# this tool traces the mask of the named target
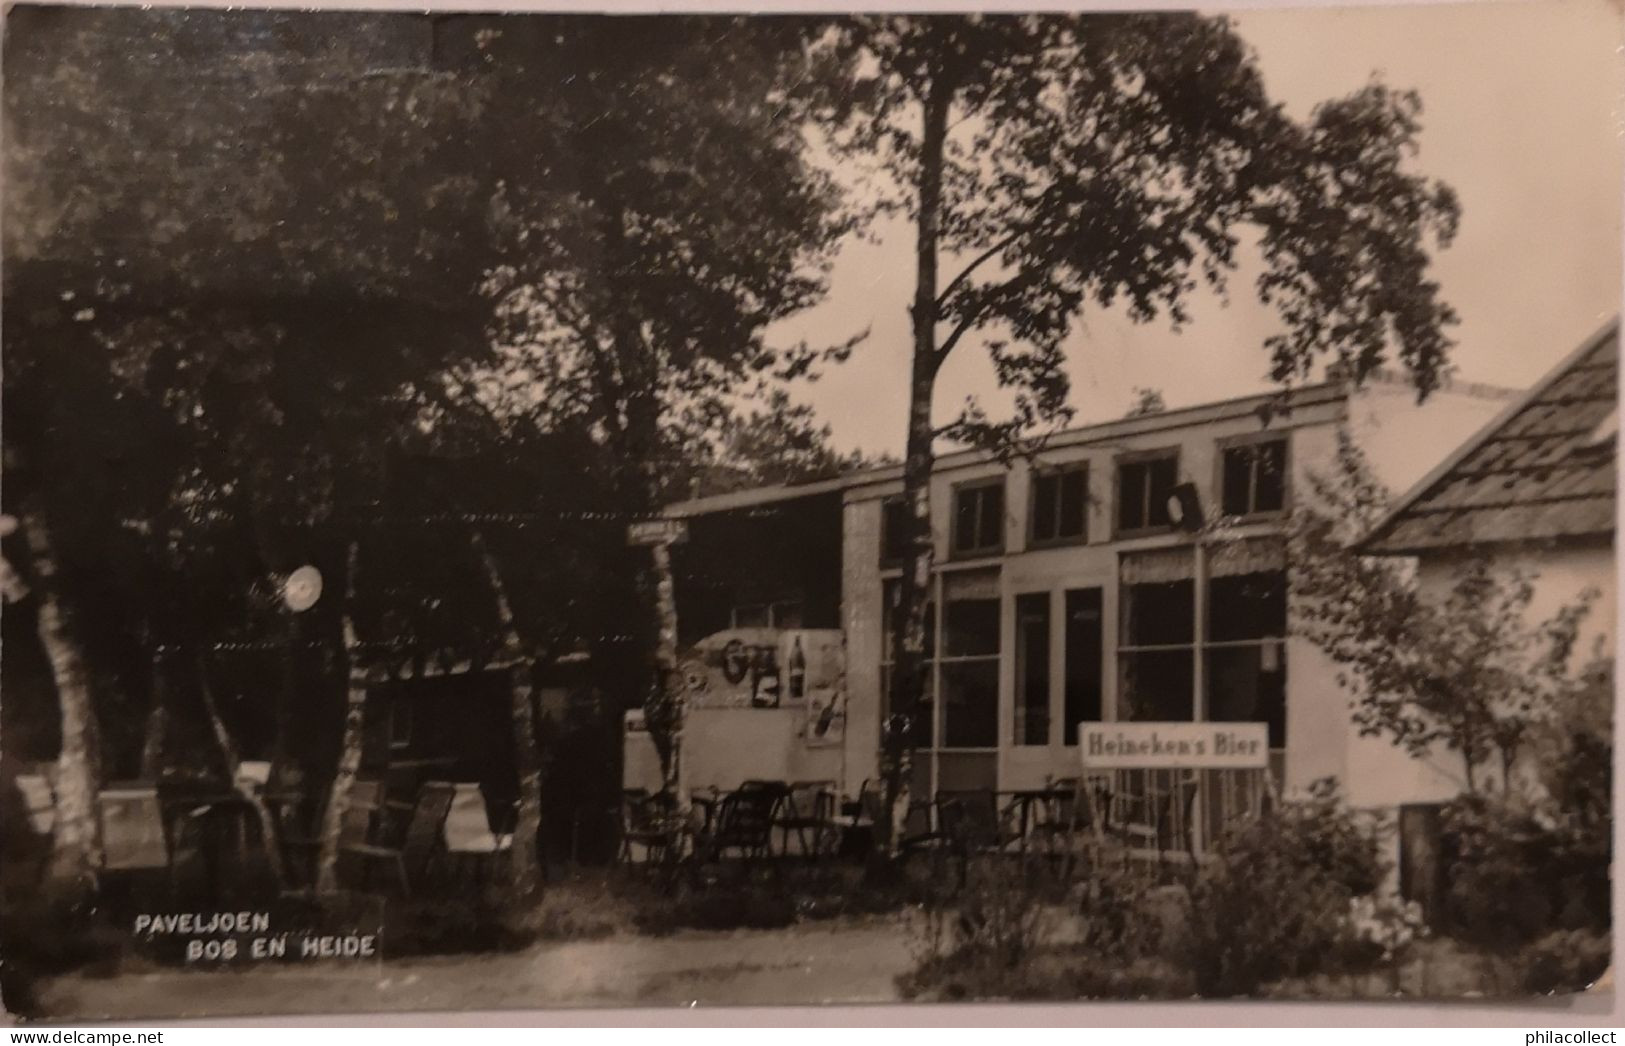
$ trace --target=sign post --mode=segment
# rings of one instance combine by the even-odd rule
[[[656,686],[660,691],[660,699],[674,703],[670,756],[671,765],[666,786],[674,792],[673,798],[680,815],[686,816],[687,810],[682,744],[686,715],[686,702],[677,678],[677,617],[674,582],[670,554],[671,544],[687,541],[688,529],[686,520],[662,518],[631,523],[628,527],[627,540],[629,545],[651,547],[656,581],[656,599],[658,619],[658,635],[655,660],[657,673]]]

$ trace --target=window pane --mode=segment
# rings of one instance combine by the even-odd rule
[[[1098,587],[1065,592],[1065,683],[1064,744],[1077,745],[1077,723],[1100,721],[1102,713],[1102,591]]]
[[[892,648],[894,623],[897,619],[898,601],[900,597],[901,585],[896,579],[885,581],[883,592],[882,627],[882,659],[888,661],[892,659]],[[927,659],[935,656],[935,629],[933,604],[928,602],[925,609],[925,647]]]
[[[1144,501],[1146,494],[1147,469],[1145,463],[1127,463],[1119,467],[1119,490],[1118,527],[1123,530],[1133,530],[1145,526]]]
[[[918,750],[931,747],[932,718],[933,710],[928,691],[920,704],[910,732],[910,745]],[[881,669],[881,698],[880,702],[882,728],[890,715],[891,701],[890,691],[893,669],[891,665],[883,665]],[[926,668],[928,680],[930,668]]]
[[[1191,650],[1124,652],[1119,655],[1121,670],[1121,718],[1133,721],[1190,721],[1193,716],[1194,658]]]
[[[1270,571],[1211,578],[1209,582],[1209,639],[1216,642],[1257,639],[1269,636],[1285,636],[1287,609],[1285,572]]]
[[[1003,485],[979,487],[979,521],[977,543],[974,547],[981,549],[992,549],[1001,548],[1003,544],[1003,523],[1004,519],[1003,500]]]
[[[956,490],[955,501],[954,545],[956,551],[968,551],[978,547],[976,529],[978,514],[979,490],[975,488]]]
[[[1087,473],[1083,468],[1065,472],[1060,478],[1060,495],[1058,537],[1081,537],[1085,532],[1087,505]]]
[[[1282,440],[1262,444],[1257,447],[1254,511],[1263,512],[1275,512],[1283,509],[1285,500],[1286,442]]]
[[[1269,727],[1269,742],[1271,749],[1285,747],[1285,659],[1283,642],[1270,642],[1254,646],[1212,649],[1207,652],[1207,719],[1221,722],[1266,722]]]
[[[944,664],[941,668],[943,734],[945,747],[953,748],[976,747],[995,747],[997,743],[998,695],[998,659],[981,661]]]
[[[943,625],[944,633],[945,655],[950,657],[988,655],[996,655],[999,651],[999,601],[995,599],[960,599],[947,601]]]
[[[1178,481],[1178,464],[1175,456],[1155,460],[1149,463],[1149,501],[1147,515],[1147,526],[1170,526],[1172,521],[1168,511],[1167,501]]]
[[[1123,646],[1140,646],[1188,644],[1194,640],[1194,584],[1190,579],[1170,582],[1127,585],[1122,587],[1124,633]]]
[[[1014,737],[1018,745],[1046,745],[1049,741],[1049,708],[1050,598],[1047,593],[1019,595],[1016,602],[1017,626],[1017,646],[1015,724]]]
[[[1250,447],[1234,447],[1223,451],[1222,480],[1222,512],[1227,515],[1245,515],[1253,511],[1250,496],[1252,451]]]
[[[886,562],[894,562],[904,560],[909,552],[908,533],[908,516],[905,503],[900,497],[886,500],[883,506],[882,541],[882,560]]]
[[[1056,527],[1056,517],[1060,483],[1057,474],[1033,474],[1034,490],[1032,508],[1031,534],[1034,541],[1039,542],[1051,540],[1057,536]]]

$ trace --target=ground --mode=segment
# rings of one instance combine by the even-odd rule
[[[38,988],[45,1013],[85,1017],[113,1014],[128,1018],[198,1015],[239,1015],[649,1005],[799,1005],[836,1001],[852,1004],[897,1001],[895,977],[911,967],[910,932],[901,918],[815,922],[780,930],[716,932],[686,931],[659,938],[621,934],[599,940],[546,942],[513,954],[391,960],[387,963],[293,965],[225,971],[127,970],[115,978],[92,976],[82,971],[45,981]]]

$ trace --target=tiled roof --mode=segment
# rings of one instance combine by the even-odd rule
[[[1613,421],[1618,404],[1619,327],[1617,318],[1541,379],[1528,393],[1409,491],[1363,541],[1360,549],[1373,554],[1397,554],[1486,543],[1583,537],[1612,534],[1615,519],[1617,422]]]

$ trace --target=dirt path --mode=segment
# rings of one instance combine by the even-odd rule
[[[685,932],[662,938],[620,936],[599,940],[541,944],[521,953],[460,958],[404,959],[387,963],[264,966],[226,971],[177,971],[126,973],[110,979],[71,974],[40,985],[40,997],[48,1013],[65,1017],[233,1016],[262,1014],[645,1005],[743,1005],[883,1002],[897,999],[893,978],[910,967],[909,934],[901,920],[814,924],[779,931]]]

